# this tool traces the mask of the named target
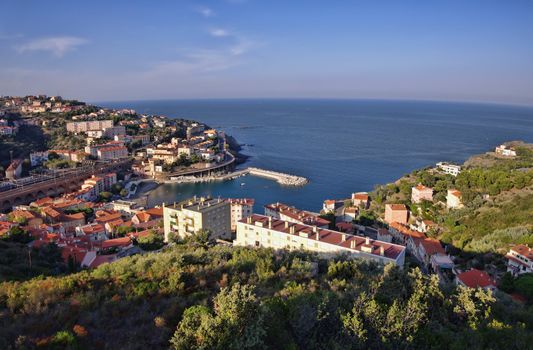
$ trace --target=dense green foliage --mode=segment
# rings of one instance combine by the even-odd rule
[[[466,162],[460,174],[455,178],[429,168],[415,171],[394,183],[378,186],[371,194],[373,201],[370,212],[383,215],[385,203],[402,203],[407,205],[417,217],[434,221],[439,225],[439,230],[430,234],[466,252],[479,253],[495,252],[503,253],[513,244],[533,244],[533,145],[518,143],[515,146],[518,156],[514,158],[498,157],[491,153],[472,157]],[[433,188],[433,201],[423,201],[417,204],[411,202],[411,187],[421,184]],[[452,210],[445,209],[447,189],[457,189],[461,191],[464,208]]]
[[[32,347],[38,345],[47,347],[118,348],[234,349],[259,348],[313,349],[402,348],[473,348],[526,348],[533,340],[533,313],[531,307],[518,306],[509,300],[496,301],[490,293],[482,291],[439,287],[436,276],[423,276],[418,269],[403,271],[391,265],[384,267],[358,260],[327,261],[305,252],[275,252],[265,249],[235,248],[220,246],[210,248],[192,241],[185,244],[176,244],[161,253],[129,257],[93,270],[61,277],[51,277],[21,282],[7,282],[0,284],[0,348]]]
[[[4,281],[23,280],[42,275],[48,275],[57,274],[62,271],[64,267],[59,248],[54,244],[45,245],[37,249],[30,248],[25,244],[11,241],[3,238],[0,242],[0,282]]]

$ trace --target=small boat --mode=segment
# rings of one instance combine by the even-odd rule
[[[245,184],[243,181],[240,185],[240,186],[244,186]]]

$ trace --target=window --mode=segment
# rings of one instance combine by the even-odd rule
[[[260,246],[260,242],[259,241],[255,241],[255,246],[258,247]]]

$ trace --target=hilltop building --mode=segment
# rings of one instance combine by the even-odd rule
[[[502,144],[502,145],[496,147],[495,149],[495,153],[505,157],[516,157],[517,154],[514,148],[513,147],[509,147],[505,145]]]
[[[463,207],[461,196],[462,196],[460,191],[455,189],[449,189],[447,192],[447,198],[446,196],[447,204],[447,208],[452,209],[458,209]]]
[[[432,201],[433,199],[433,189],[429,187],[427,187],[421,184],[416,185],[418,186],[412,187],[411,201],[414,203],[418,203],[422,202],[422,200]]]
[[[448,163],[444,162],[440,162],[436,164],[437,168],[444,172],[446,174],[447,174],[451,175],[455,177],[459,174],[461,170],[461,166]]]

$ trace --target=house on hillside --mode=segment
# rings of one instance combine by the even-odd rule
[[[404,204],[386,204],[385,207],[385,219],[384,217],[385,222],[389,223],[397,222],[403,224],[407,224],[409,219],[409,211]]]
[[[461,273],[456,276],[456,284],[459,286],[464,286],[470,288],[483,288],[481,289],[496,291],[496,283],[486,272],[472,268],[471,270]]]

